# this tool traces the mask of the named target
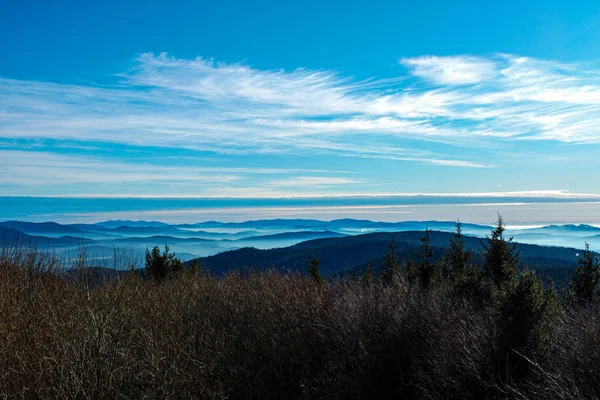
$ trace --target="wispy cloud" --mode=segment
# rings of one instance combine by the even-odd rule
[[[268,185],[277,187],[284,186],[306,187],[317,186],[345,185],[350,184],[357,184],[362,182],[361,180],[344,178],[329,177],[309,176],[301,176],[283,180],[277,180],[268,182]]]
[[[541,141],[580,144],[600,144],[600,66],[592,63],[563,63],[504,54],[485,56],[427,56],[399,59],[397,79],[360,81],[333,71],[300,69],[292,70],[262,70],[243,63],[224,63],[205,58],[181,59],[162,54],[141,54],[131,68],[118,74],[111,85],[80,85],[6,79],[0,79],[0,138],[11,140],[66,140],[77,143],[114,143],[126,146],[149,146],[183,148],[223,155],[333,155],[363,159],[393,160],[449,168],[486,168],[502,166],[502,158],[487,161],[471,148],[497,148]],[[105,182],[121,173],[132,181],[160,179],[179,174],[180,180],[238,182],[241,171],[234,170],[187,173],[182,170],[154,169],[148,166],[126,167],[108,177],[112,170],[89,164],[86,181]],[[18,158],[11,154],[15,176],[33,181],[41,166],[28,157]],[[62,177],[70,176],[69,168],[57,160],[46,159],[46,170]],[[297,170],[295,183],[325,185],[297,180],[312,173]],[[424,142],[441,144],[427,151]]]
[[[320,134],[328,137],[324,146],[337,140],[332,134],[384,133],[408,137],[442,141],[449,137],[460,140],[476,137],[516,137],[528,139],[547,139],[569,142],[599,142],[600,136],[597,126],[600,103],[600,68],[587,64],[565,64],[508,55],[499,55],[486,58],[467,56],[438,57],[434,56],[400,59],[414,80],[357,82],[329,71],[292,70],[263,71],[243,64],[226,64],[200,58],[192,60],[178,59],[163,55],[142,54],[136,61],[135,67],[119,75],[120,83],[111,86],[95,87],[0,79],[1,131],[3,137],[45,137],[109,141],[163,145],[172,144],[218,151],[249,146],[276,152],[295,143],[281,143],[282,137]]]
[[[421,57],[402,59],[401,63],[411,68],[413,75],[431,82],[442,85],[461,85],[476,84],[486,80],[495,78],[497,74],[496,68],[496,64],[484,58],[465,56],[451,56],[447,57],[427,56]]]
[[[161,193],[178,193],[182,196],[201,196],[214,195],[237,196],[290,196],[289,192],[274,190],[278,187],[296,186],[308,190],[324,186],[363,182],[361,180],[339,177],[330,175],[348,175],[347,171],[289,168],[212,167],[205,167],[185,165],[169,166],[135,162],[120,161],[98,157],[58,154],[40,151],[5,150],[0,152],[0,169],[4,172],[0,177],[0,187],[12,187],[19,189],[14,193],[4,191],[3,195],[17,194],[62,195],[101,194],[98,190],[117,193],[122,197],[135,197],[137,193],[129,191],[133,189],[145,196]],[[85,184],[83,193],[68,191]],[[309,177],[298,174],[305,173],[321,174]],[[282,176],[287,177],[278,181],[272,178]],[[260,189],[261,185],[269,189]]]

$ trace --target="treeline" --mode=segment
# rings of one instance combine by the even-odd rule
[[[502,218],[482,243],[480,263],[476,263],[472,251],[464,246],[460,223],[444,257],[432,260],[428,230],[424,234],[418,260],[404,260],[392,241],[381,265],[370,265],[360,278],[321,277],[317,255],[307,261],[307,273],[247,272],[214,276],[197,262],[182,264],[168,248],[147,250],[143,277],[134,270],[122,277],[99,285],[83,267],[67,279],[55,270],[62,262],[50,254],[19,247],[5,247],[0,254],[0,397],[45,398],[398,398],[448,399],[515,398],[575,399],[600,397],[600,328],[598,291],[600,272],[597,256],[586,248],[565,287],[558,289],[522,264],[510,238],[505,238]]]

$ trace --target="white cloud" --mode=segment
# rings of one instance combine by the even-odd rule
[[[284,168],[206,167],[183,165],[155,165],[145,162],[128,162],[102,158],[76,155],[65,155],[36,151],[0,150],[0,186],[11,186],[20,188],[18,193],[47,195],[56,193],[57,188],[61,195],[81,193],[67,192],[86,184],[82,193],[97,196],[105,193],[121,193],[121,197],[135,197],[135,192],[128,194],[125,190],[135,190],[146,196],[168,193],[177,193],[187,196],[268,195],[292,195],[286,191],[264,190],[252,186],[271,186],[273,176],[291,176],[282,180],[281,186],[296,186],[302,189],[309,189],[314,186],[361,182],[361,180],[332,176],[336,174],[348,175],[348,171],[335,171],[312,169]],[[329,174],[327,176],[307,177],[299,174],[305,173]],[[12,194],[5,191],[3,195]]]
[[[169,146],[229,155],[282,155],[315,154],[393,160],[452,168],[496,167],[497,160],[482,160],[470,147],[517,148],[524,141],[544,140],[562,143],[600,144],[600,66],[580,63],[561,64],[556,62],[503,54],[486,57],[462,56],[441,57],[431,56],[402,59],[401,63],[408,67],[409,75],[390,80],[359,81],[327,70],[261,70],[245,64],[229,64],[201,58],[189,60],[160,55],[144,54],[137,59],[133,68],[118,75],[118,82],[112,85],[92,86],[0,79],[0,137],[11,140],[32,139],[70,140],[85,146],[87,142],[108,142],[131,146]],[[138,167],[134,169],[122,168],[132,181],[179,175],[180,180],[237,182],[242,171],[196,171],[192,177],[182,169],[161,171]],[[24,156],[12,160],[14,175],[34,182],[34,171],[45,167],[47,174],[69,178],[68,166],[49,159],[45,165]],[[102,182],[116,178],[121,172],[89,164],[88,178]],[[422,151],[421,141],[442,143],[432,151]],[[295,171],[303,176],[312,172]]]
[[[354,179],[332,177],[312,176],[301,176],[283,180],[279,180],[267,182],[269,186],[282,187],[288,186],[301,187],[326,186],[337,185],[357,184],[363,182],[362,180]]]
[[[402,64],[412,69],[412,74],[431,82],[441,85],[466,85],[479,83],[485,80],[493,78],[496,74],[496,64],[484,58],[465,56],[448,56],[444,57],[432,56],[421,56],[423,57],[407,58],[400,60]]]
[[[147,184],[162,182],[183,182],[201,184],[226,182],[231,183],[241,179],[240,175],[244,170],[226,169],[209,169],[152,165],[145,163],[128,163],[89,157],[77,156],[67,156],[45,152],[37,152],[0,150],[0,167],[3,173],[0,179],[0,184],[7,184],[42,187],[78,183],[98,184],[109,183],[124,183],[139,182]]]
[[[350,81],[330,71],[313,71],[298,69],[293,71],[275,70],[258,70],[242,64],[227,64],[201,58],[192,60],[178,59],[162,54],[156,56],[152,54],[143,54],[137,60],[138,66],[121,75],[129,85],[165,89],[191,98],[213,103],[244,104],[248,102],[261,104],[268,109],[271,106],[284,107],[275,112],[316,114],[329,113],[333,110],[345,113],[357,109],[362,101],[353,95],[364,86]]]

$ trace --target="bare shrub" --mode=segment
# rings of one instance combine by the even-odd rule
[[[326,281],[321,284],[300,274],[275,272],[232,274],[217,278],[205,272],[182,272],[167,281],[142,280],[134,274],[94,285],[67,278],[55,272],[62,262],[49,254],[18,247],[0,251],[0,397],[39,398],[413,398],[435,399],[464,398],[596,398],[600,392],[600,381],[595,369],[600,362],[598,304],[558,318],[544,363],[530,358],[532,375],[514,387],[500,387],[495,373],[496,331],[495,315],[486,305],[476,304],[448,289],[425,289],[404,279],[402,275],[393,277],[392,282]]]

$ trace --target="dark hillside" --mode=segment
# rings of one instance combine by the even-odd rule
[[[266,269],[273,268],[304,271],[308,259],[316,254],[321,262],[321,272],[325,275],[335,274],[345,271],[352,271],[366,264],[370,258],[374,261],[379,260],[386,251],[391,239],[395,238],[400,255],[405,258],[416,258],[416,253],[421,243],[420,238],[424,232],[374,233],[347,237],[317,239],[304,242],[285,248],[262,250],[247,248],[225,252],[199,260],[212,271],[220,274],[232,269],[249,268]],[[576,263],[579,250],[570,248],[542,246],[526,244],[516,244],[523,263],[537,269],[546,268],[550,270],[570,268]],[[443,255],[453,234],[444,232],[431,232],[431,243],[434,260]],[[465,244],[477,254],[481,244],[480,238],[464,236]]]

